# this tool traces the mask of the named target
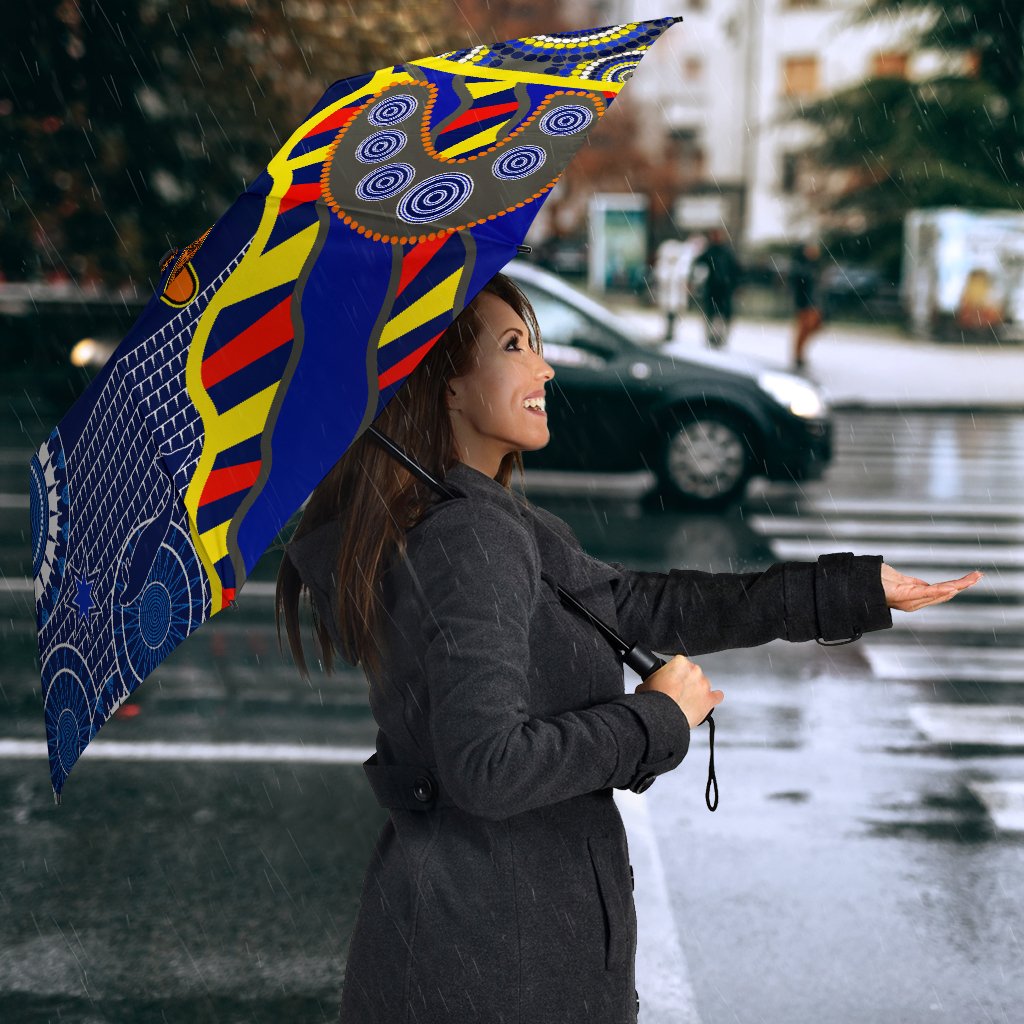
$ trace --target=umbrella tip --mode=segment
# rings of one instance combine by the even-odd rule
[[[58,791],[54,791],[54,795],[55,805],[59,806],[61,802],[61,795]]]

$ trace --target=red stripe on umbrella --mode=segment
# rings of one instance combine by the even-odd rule
[[[259,359],[268,352],[292,340],[294,336],[290,313],[291,294],[212,355],[202,362],[202,384],[208,389]]]
[[[378,381],[378,388],[382,390],[398,380],[403,378],[413,371],[444,331],[442,331],[379,376]]]
[[[417,244],[403,256],[401,273],[396,293],[396,297],[401,294],[404,289],[415,277],[445,243],[450,236],[445,235],[440,237]]]
[[[445,127],[442,134],[472,124],[479,123],[504,114],[513,112],[519,108],[519,102],[511,102],[475,108],[471,108]]]
[[[255,483],[262,465],[262,459],[212,471],[204,487],[200,500],[200,507],[250,487]]]
[[[280,204],[279,213],[284,213],[302,203],[314,201],[320,198],[322,194],[320,182],[304,183],[292,186],[283,196]]]

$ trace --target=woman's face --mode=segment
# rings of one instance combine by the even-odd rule
[[[554,369],[531,347],[528,326],[507,302],[486,291],[477,298],[477,307],[482,323],[475,345],[470,372],[449,380],[448,407],[460,460],[494,479],[501,461],[509,452],[536,450],[544,447],[550,439],[545,412],[528,408],[523,402],[528,396],[544,397],[545,382],[554,377]]]

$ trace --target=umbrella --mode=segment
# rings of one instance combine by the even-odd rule
[[[191,632],[232,603],[267,546],[354,440],[366,430],[456,316],[517,252],[547,193],[657,38],[680,17],[566,33],[534,36],[398,64],[332,84],[261,173],[218,221],[190,245],[165,255],[155,293],[112,357],[32,457],[30,503],[40,668],[52,786],[57,801],[71,768],[105,721]]]

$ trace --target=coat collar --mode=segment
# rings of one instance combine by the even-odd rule
[[[448,469],[443,482],[464,494],[468,498],[488,501],[499,506],[509,512],[522,516],[526,514],[528,503],[524,496],[502,485],[495,479],[467,464],[460,461]]]

